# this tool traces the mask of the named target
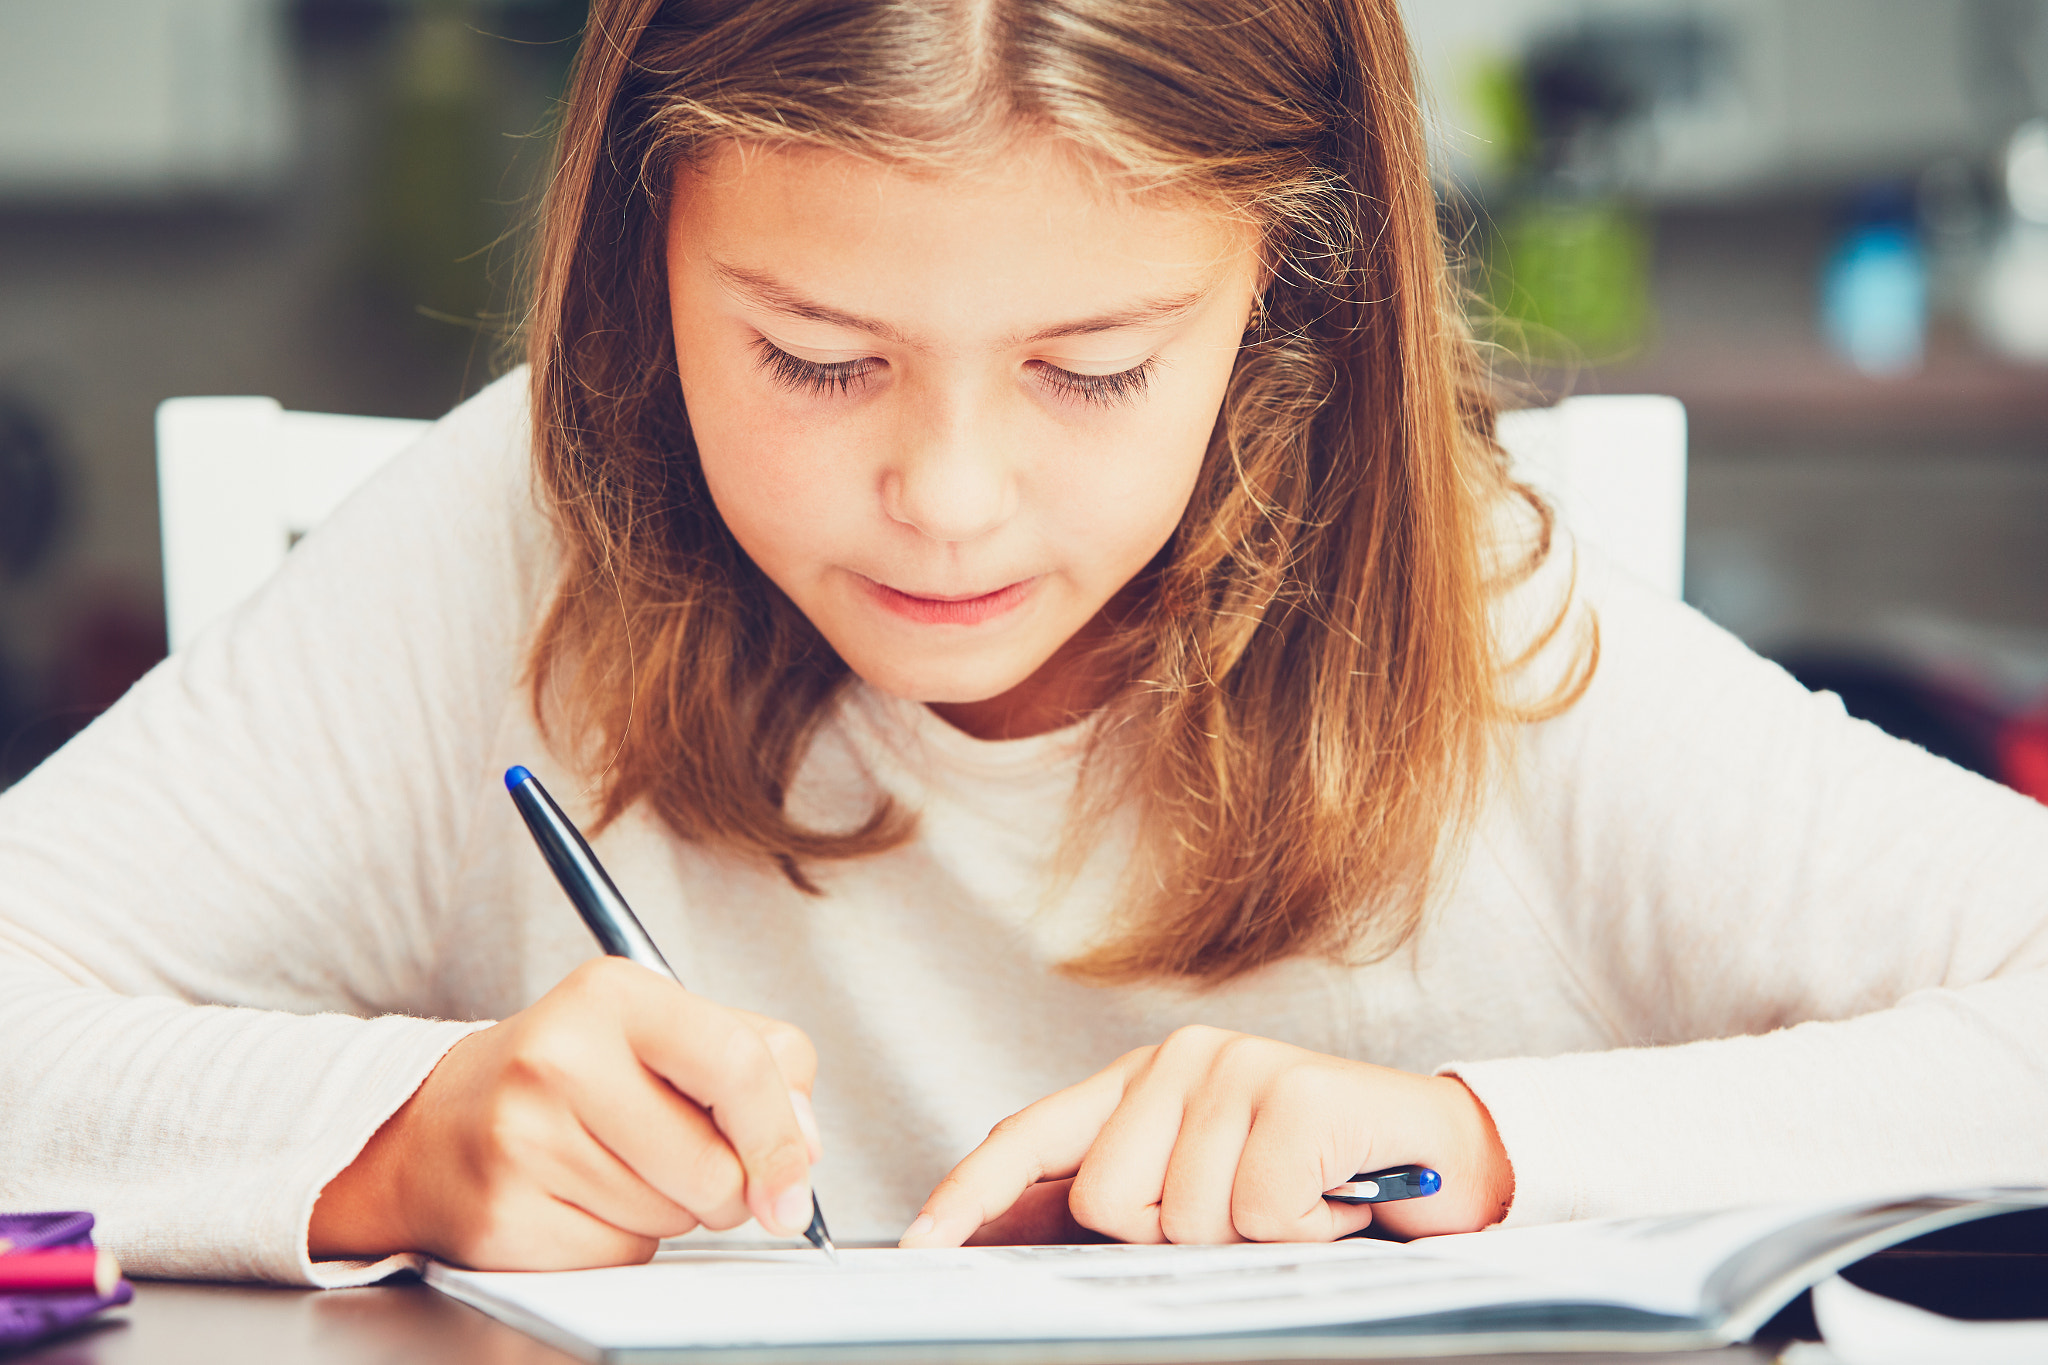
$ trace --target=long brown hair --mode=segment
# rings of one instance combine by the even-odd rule
[[[1142,876],[1116,932],[1072,967],[1096,979],[1225,978],[1292,953],[1382,953],[1413,934],[1434,881],[1471,820],[1510,710],[1489,610],[1502,576],[1488,566],[1487,525],[1514,490],[1492,436],[1493,410],[1449,280],[1411,60],[1396,0],[596,0],[568,100],[545,214],[529,335],[537,467],[566,547],[566,577],[533,650],[536,705],[568,726],[604,779],[605,819],[644,799],[679,835],[770,860],[808,889],[807,866],[887,849],[910,835],[910,818],[883,801],[857,829],[807,829],[784,813],[784,794],[813,730],[849,674],[809,622],[750,563],[723,525],[703,485],[674,363],[662,247],[669,188],[679,170],[722,139],[806,144],[935,168],[998,146],[1021,125],[1070,140],[1125,187],[1198,194],[1262,223],[1268,284],[1237,361],[1196,492],[1116,644],[1129,685],[1111,707],[1116,795],[1143,811]]]

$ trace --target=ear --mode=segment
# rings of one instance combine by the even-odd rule
[[[1268,295],[1277,274],[1272,257],[1271,233],[1262,222],[1257,230],[1258,234],[1255,252],[1252,305],[1247,323],[1247,334],[1261,333],[1266,329]]]

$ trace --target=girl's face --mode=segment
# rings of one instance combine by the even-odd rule
[[[668,276],[681,383],[711,496],[739,544],[864,680],[886,692],[927,703],[968,732],[995,738],[1036,733],[1098,703],[1119,680],[1090,675],[1086,645],[1107,604],[1163,547],[1189,501],[1258,284],[1256,232],[1242,222],[1185,201],[1108,196],[1057,142],[1024,143],[998,170],[939,178],[829,152],[728,145],[678,180],[668,232]]]

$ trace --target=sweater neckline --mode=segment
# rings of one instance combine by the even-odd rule
[[[1065,775],[1078,766],[1095,732],[1097,720],[1093,715],[1058,729],[1018,739],[991,740],[975,737],[949,723],[924,704],[887,694],[856,678],[850,689],[846,704],[878,738],[895,741],[889,746],[914,750],[924,762],[964,775],[989,778],[1018,778],[1027,775]]]

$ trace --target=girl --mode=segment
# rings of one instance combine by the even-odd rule
[[[1357,1170],[1420,1161],[1443,1172],[1445,1193],[1380,1211],[1394,1235],[1884,1188],[2048,1180],[2048,811],[1880,735],[1570,542],[1504,474],[1480,367],[1452,302],[1395,0],[600,0],[568,103],[537,264],[529,365],[462,407],[301,547],[261,595],[172,661],[0,804],[0,1204],[95,1207],[109,1244],[140,1273],[362,1283],[418,1251],[485,1268],[628,1263],[695,1226],[800,1231],[814,1182],[840,1237],[928,1244],[1095,1233],[1132,1240],[1332,1239],[1375,1217],[1320,1197]],[[509,763],[533,766],[568,803],[694,993],[593,953],[498,785]]]

